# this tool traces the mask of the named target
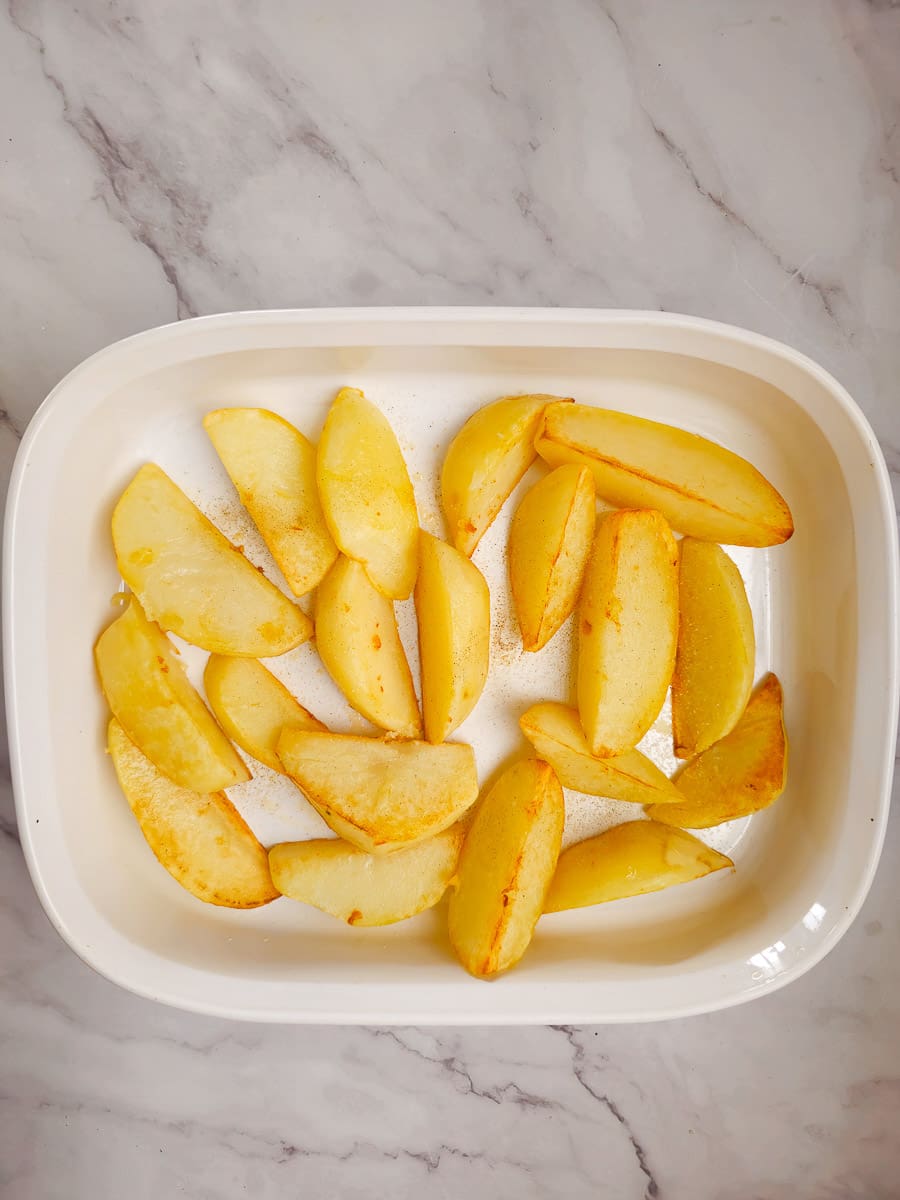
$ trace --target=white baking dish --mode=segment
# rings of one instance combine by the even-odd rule
[[[24,437],[11,482],[5,532],[4,645],[9,730],[21,841],[41,903],[64,938],[94,969],[137,993],[189,1009],[256,1020],[382,1023],[633,1021],[711,1010],[749,999],[797,978],[836,944],[859,910],[875,871],[887,818],[897,707],[897,545],[888,477],[875,438],[856,405],[827,372],[794,351],[754,334],[692,318],[653,313],[535,310],[397,310],[274,311],[216,316],[160,328],[113,345],[76,368],[49,396]],[[248,913],[205,907],[180,889],[154,861],[120,793],[103,750],[106,717],[91,664],[94,638],[111,617],[110,596],[120,585],[110,546],[107,521],[115,498],[140,463],[155,459],[268,571],[275,569],[239,512],[199,423],[208,408],[233,404],[271,406],[315,437],[334,390],[345,383],[361,387],[388,412],[409,455],[425,527],[441,529],[433,479],[448,437],[474,408],[506,392],[548,391],[657,418],[712,437],[752,460],[789,499],[798,532],[784,548],[734,552],[750,591],[758,633],[758,673],[775,668],[785,687],[791,754],[788,791],[770,811],[713,832],[712,842],[733,854],[738,871],[634,900],[544,918],[521,967],[490,985],[467,978],[448,952],[441,908],[388,930],[353,930],[287,899]],[[510,619],[502,560],[510,504],[476,554],[493,587],[495,622],[491,688],[459,735],[475,745],[483,778],[521,745],[515,717],[530,700],[567,694],[570,644],[562,633],[544,654],[522,658]],[[306,835],[322,828],[297,793],[262,771],[233,796],[264,841]],[[342,707],[308,646],[273,664],[312,709],[340,726]],[[629,807],[571,796],[568,838],[636,814]],[[669,762],[663,721],[647,740],[658,761]]]

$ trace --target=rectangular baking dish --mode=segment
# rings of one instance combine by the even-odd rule
[[[861,412],[837,382],[808,358],[761,336],[699,319],[658,313],[515,309],[380,309],[259,312],[201,318],[149,331],[109,347],[77,367],[52,391],[27,430],[15,465],[6,516],[3,592],[6,700],[18,820],[29,869],[44,908],[64,939],[93,968],[135,993],[189,1009],[250,1020],[364,1023],[514,1023],[638,1021],[709,1011],[751,999],[794,980],[830,951],[855,918],[873,878],[887,821],[897,707],[897,543],[890,487],[879,447]],[[250,913],[206,907],[181,890],[155,862],[120,793],[104,749],[105,712],[92,665],[92,642],[111,618],[110,597],[121,586],[108,538],[111,507],[137,466],[157,460],[266,572],[279,577],[254,531],[247,524],[199,423],[210,407],[247,404],[273,408],[314,438],[338,386],[358,386],[389,414],[409,458],[424,528],[443,531],[434,481],[448,440],[472,410],[501,395],[527,390],[554,393],[659,419],[711,437],[749,459],[773,481],[792,507],[797,533],[783,548],[733,551],[751,597],[758,637],[757,675],[774,668],[784,683],[791,755],[788,790],[772,809],[712,832],[709,841],[731,854],[738,870],[650,896],[544,918],[522,966],[491,984],[467,978],[449,953],[443,907],[386,930],[357,930],[285,899]],[[569,695],[572,644],[566,630],[541,655],[522,655],[506,591],[504,546],[515,495],[475,554],[492,587],[493,626],[491,687],[458,735],[475,746],[482,778],[523,747],[515,719],[529,702]],[[263,769],[232,796],[264,842],[314,835],[322,826],[296,791]],[[270,663],[314,711],[338,728],[354,728],[310,646]],[[568,840],[637,815],[628,805],[568,796]],[[671,766],[665,716],[645,743],[658,762]],[[409,605],[401,607],[401,628],[415,656]],[[203,656],[186,654],[195,679]]]

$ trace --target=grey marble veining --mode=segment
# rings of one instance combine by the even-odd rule
[[[252,3],[11,0],[0,17],[0,469],[5,480],[27,419],[53,384],[85,355],[123,335],[183,316],[238,308],[341,304],[507,303],[647,307],[703,314],[769,333],[810,353],[838,376],[867,410],[900,487],[900,10],[891,0],[718,0],[540,4],[533,0]],[[90,972],[65,948],[42,914],[20,855],[4,751],[0,820],[0,1195],[15,1200],[244,1196],[563,1197],[880,1200],[900,1195],[900,931],[896,821],[863,915],[829,960],[795,985],[747,1008],[650,1027],[427,1031],[258,1028],[173,1012],[126,995]]]

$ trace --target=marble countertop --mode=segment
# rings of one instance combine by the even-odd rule
[[[763,331],[805,350],[837,375],[868,412],[900,489],[900,13],[896,0],[719,0],[541,4],[534,0],[389,0],[381,6],[348,0],[141,4],[136,0],[11,0],[0,16],[0,456],[5,480],[23,427],[50,387],[85,355],[126,334],[188,315],[241,308],[349,304],[541,304],[657,308],[707,315]],[[92,973],[64,946],[43,915],[21,859],[5,755],[0,818],[0,1195],[11,1200],[278,1197],[565,1197],[868,1200],[898,1196],[900,1173],[900,832],[894,820],[874,888],[856,925],[824,964],[791,987],[749,1006],[705,1017],[644,1027],[439,1030],[256,1027],[178,1013],[129,996]]]

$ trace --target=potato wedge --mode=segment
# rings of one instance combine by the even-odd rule
[[[421,666],[422,702],[426,738],[431,742],[440,743],[466,719],[479,699],[488,675],[490,651],[490,597],[487,583],[478,568],[453,547],[420,530],[419,565],[415,593]]]
[[[733,865],[728,857],[710,848],[694,836],[650,820],[636,820],[614,827],[570,847],[561,854],[544,908],[547,913],[588,906],[656,891],[698,878]]]
[[[752,689],[755,663],[755,641],[752,614],[739,570],[719,545],[685,537],[679,545],[679,627],[675,669],[672,682],[672,715],[674,751],[678,758],[690,758],[730,733],[746,707]]]
[[[476,809],[460,858],[457,887],[449,901],[449,936],[456,953],[466,970],[478,978],[489,978],[515,965],[527,949],[543,907],[559,855],[565,816],[563,791],[551,767],[537,758],[517,761],[503,773]]]
[[[325,522],[316,481],[316,448],[301,432],[274,412],[252,408],[224,408],[206,414],[203,424],[243,503],[295,596],[304,596],[316,587],[335,561],[338,551]]]
[[[700,539],[745,546],[769,546],[785,542],[793,532],[792,514],[783,498],[756,468],[733,452],[696,434],[639,417],[580,404],[568,405],[555,404],[547,407],[536,441],[537,452],[553,467],[574,462],[592,467],[598,496],[619,508],[653,508],[661,512],[675,530]]]
[[[474,754],[469,745],[448,742],[438,746],[419,741],[383,740],[347,735],[284,729],[278,741],[278,753],[285,768],[329,826],[343,838],[371,854],[384,854],[426,840],[452,825],[472,806],[479,792]]]
[[[580,603],[577,703],[588,745],[593,755],[604,757],[620,755],[635,746],[651,726],[662,706],[674,669],[678,615],[677,548],[666,521],[657,511],[626,511],[609,513],[599,521],[585,576]]]
[[[274,770],[284,774],[284,768],[275,751],[282,728],[289,727],[303,730],[326,731],[327,727],[313,716],[263,664],[256,660],[210,655],[204,673],[204,686],[209,703],[223,729],[243,750]]]
[[[223,792],[199,793],[181,787],[162,775],[131,741],[115,717],[108,728],[108,748],[121,787],[147,842],[157,859],[181,886],[204,902],[226,907],[249,908],[265,904],[279,896],[270,878],[267,853]]]
[[[362,564],[341,556],[320,586],[316,597],[316,645],[324,665],[353,708],[375,724],[389,731],[413,738],[421,733],[421,721],[411,674],[398,631],[393,604],[372,584]]]
[[[193,644],[213,652],[246,657],[274,657],[294,648],[312,636],[312,621],[237,550],[156,464],[148,463],[139,470],[118,501],[112,516],[112,534],[118,567],[126,583],[136,593],[148,618]]]
[[[648,806],[646,810],[651,819],[681,828],[707,828],[754,813],[770,805],[785,790],[788,748],[783,719],[783,701],[781,685],[775,675],[769,674],[751,698],[744,713],[731,733],[686,764],[673,780],[685,798],[684,803]]]
[[[575,609],[582,583],[584,571],[594,535],[596,505],[593,478],[589,469],[572,464],[559,467],[534,485],[523,498],[515,514],[510,529],[508,555],[511,590],[525,651],[538,651],[550,640]]]
[[[274,883],[281,893],[295,900],[311,905],[352,925],[364,927],[389,925],[404,920],[438,903],[454,876],[465,832],[465,824],[460,822],[421,843],[388,855],[374,856],[340,839],[316,839],[273,846],[269,851],[269,864]]]
[[[345,555],[362,563],[376,587],[392,600],[408,599],[414,586],[417,563],[418,517],[413,489],[399,443],[386,417],[357,389],[343,387],[332,404],[322,432],[317,455],[317,480],[325,518],[335,542]]]
[[[480,409],[469,418],[451,443],[444,461],[441,478],[442,502],[452,542],[461,553],[471,556],[482,536],[496,516],[503,504],[535,459],[534,439],[545,407],[550,402],[572,403],[559,397],[547,395],[521,395],[502,398]]]
[[[675,786],[652,761],[635,748],[615,757],[601,758],[592,756],[582,729],[577,710],[555,702],[542,702],[531,707],[520,717],[519,724],[525,736],[532,744],[537,755],[552,766],[563,786],[586,793],[616,800],[642,804],[679,802],[683,797]]]
[[[163,774],[180,786],[198,792],[212,792],[250,779],[250,772],[189,681],[171,643],[156,625],[148,621],[133,596],[122,613],[100,636],[95,647],[95,658],[102,689],[110,708],[128,736]]]

